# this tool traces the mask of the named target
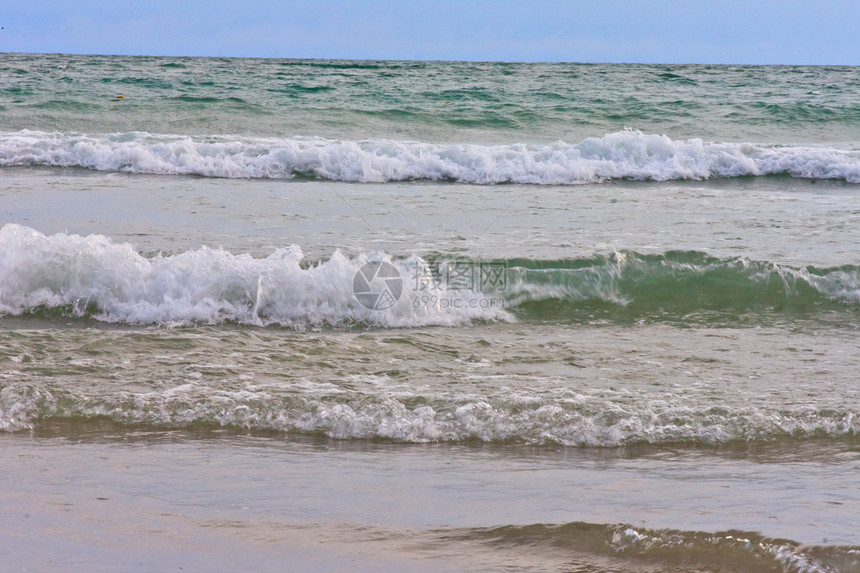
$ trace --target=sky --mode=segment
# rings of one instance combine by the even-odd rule
[[[588,0],[458,0],[302,0],[150,0],[144,1],[24,0],[5,2],[0,12],[0,52],[305,58],[676,63],[860,65],[860,0]]]

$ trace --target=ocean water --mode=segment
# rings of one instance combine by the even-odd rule
[[[860,571],[860,70],[850,67],[540,64],[190,58],[0,54],[0,555],[6,571],[340,570],[367,571]]]

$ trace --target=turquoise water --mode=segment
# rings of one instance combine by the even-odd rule
[[[0,427],[6,471],[0,502],[13,513],[0,529],[0,555],[20,569],[102,570],[207,569],[226,563],[272,571],[290,560],[312,570],[700,570],[857,571],[860,403],[858,333],[860,321],[860,115],[857,68],[319,61],[2,54],[0,78]],[[157,559],[134,549],[140,538],[162,549]],[[28,522],[45,549],[20,537]]]
[[[771,143],[814,143],[855,142],[860,119],[858,70],[854,67],[555,64],[353,61],[132,57],[4,54],[2,66],[3,128],[97,134],[138,131],[157,134],[286,137],[300,136],[355,140],[380,138],[445,143],[552,143],[560,140],[575,144],[588,137],[600,137],[629,127],[650,134],[666,134],[675,139],[702,138],[708,141]]]

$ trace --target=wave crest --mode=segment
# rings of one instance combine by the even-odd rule
[[[172,326],[194,323],[217,324],[228,322],[263,326],[273,324],[294,327],[359,323],[388,327],[459,324],[472,320],[507,320],[512,318],[499,304],[490,304],[485,294],[467,290],[451,292],[442,284],[423,285],[438,304],[417,304],[415,298],[401,295],[407,280],[426,264],[419,256],[396,261],[383,253],[365,253],[351,259],[337,250],[329,259],[305,266],[301,249],[295,245],[277,250],[263,259],[204,247],[176,255],[147,258],[137,253],[129,243],[116,244],[103,235],[83,236],[62,234],[46,236],[30,228],[9,223],[0,230],[0,314],[55,312],[76,316],[88,316],[107,322],[138,325],[153,324]],[[356,283],[363,269],[375,267],[385,263],[396,273],[392,279],[401,283],[391,305],[362,303],[361,294],[379,297],[385,294],[386,281],[369,277],[368,293],[363,293]]]
[[[607,448],[641,444],[696,444],[717,445],[735,442],[766,442],[779,439],[804,440],[823,438],[853,440],[860,435],[860,413],[849,408],[838,410],[797,407],[785,410],[766,406],[733,408],[688,405],[682,398],[646,400],[622,405],[597,394],[569,392],[563,399],[520,396],[478,398],[469,394],[404,398],[382,395],[296,394],[294,389],[252,385],[232,390],[193,381],[164,390],[141,393],[118,392],[105,395],[12,382],[0,388],[0,431],[22,431],[50,419],[91,419],[106,417],[121,424],[169,428],[208,426],[319,435],[340,439],[388,440],[404,443],[448,443],[468,441]]]
[[[293,328],[359,324],[389,328],[463,324],[471,321],[550,320],[662,320],[686,322],[723,317],[736,322],[746,315],[760,321],[773,316],[814,316],[835,313],[850,321],[860,312],[860,267],[849,265],[837,268],[795,267],[740,258],[721,259],[698,252],[672,251],[656,256],[627,251],[570,260],[494,260],[451,259],[443,256],[394,258],[384,252],[366,252],[351,258],[336,250],[329,259],[306,264],[301,249],[295,245],[278,249],[262,259],[205,247],[168,256],[144,257],[128,243],[115,243],[103,235],[44,235],[23,225],[7,224],[0,231],[0,314],[86,317],[112,323],[169,325],[234,323],[260,326],[279,325]]]
[[[451,181],[474,184],[582,184],[621,179],[663,181],[748,176],[785,175],[801,178],[834,179],[860,183],[860,151],[831,148],[708,142],[699,139],[673,140],[666,136],[627,130],[575,143],[482,145],[461,143],[446,144],[388,140],[345,141],[311,137],[273,138],[172,136],[139,132],[104,135],[89,135],[24,131],[0,134],[0,166],[45,166],[78,167],[108,171],[232,178],[292,178],[298,176],[349,182],[380,182],[418,180]]]

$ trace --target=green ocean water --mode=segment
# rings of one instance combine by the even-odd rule
[[[168,134],[282,137],[302,136],[352,139],[379,138],[433,142],[514,143],[575,142],[629,128],[679,139],[700,138],[710,141],[773,143],[811,143],[856,142],[860,118],[860,79],[855,67],[554,64],[224,59],[3,54],[1,92],[3,112],[1,127],[7,131],[22,129],[96,134],[133,131]]]
[[[351,61],[0,54],[0,451],[6,471],[0,481],[0,556],[16,570],[133,571],[222,568],[391,570],[642,571],[685,570],[858,571],[860,443],[860,231],[860,79],[855,67],[643,65]]]

